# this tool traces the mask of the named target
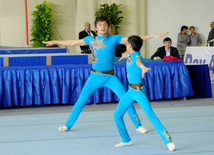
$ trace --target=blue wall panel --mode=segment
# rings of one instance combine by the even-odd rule
[[[3,58],[0,58],[0,67],[3,67]]]
[[[52,56],[52,65],[57,65],[72,64],[88,64],[88,55],[74,55],[72,56]]]
[[[46,56],[36,56],[38,57],[34,56],[36,57],[9,57],[9,67],[16,66],[46,66]]]

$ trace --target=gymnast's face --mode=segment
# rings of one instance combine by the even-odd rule
[[[127,52],[132,53],[133,53],[132,50],[133,52],[132,47],[131,42],[130,44],[127,40],[127,43],[126,48]]]
[[[107,25],[106,21],[98,21],[96,25],[96,29],[95,27],[96,30],[98,35],[100,36],[104,36],[108,34],[108,23]]]

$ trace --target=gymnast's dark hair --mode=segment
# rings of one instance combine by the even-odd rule
[[[95,28],[96,26],[99,21],[104,22],[102,21],[106,21],[106,22],[108,25],[109,27],[109,21],[107,17],[105,16],[100,16],[96,17],[94,24],[95,24]]]
[[[184,24],[181,28],[181,33],[184,29],[188,29],[189,28],[185,25]]]
[[[132,45],[132,49],[135,51],[139,51],[143,45],[143,40],[141,39],[142,38],[136,35],[133,35],[128,38],[128,42]]]

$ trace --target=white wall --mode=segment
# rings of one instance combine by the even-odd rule
[[[147,0],[146,11],[146,30],[147,34],[160,33],[168,31],[170,34],[166,35],[172,39],[172,45],[176,47],[177,43],[177,35],[180,31],[181,25],[185,25],[189,27],[193,25],[196,27],[196,32],[198,32],[202,39],[202,46],[205,46],[208,34],[210,30],[210,22],[214,20],[213,10],[214,2],[213,0],[157,0]],[[152,54],[156,51],[158,47],[162,45],[163,38],[157,38],[159,39],[154,39],[147,41],[146,48],[146,53],[147,53],[146,57],[150,58]]]
[[[7,46],[11,44],[12,42],[13,46],[17,46],[24,45],[25,43],[25,28],[23,24],[24,23],[25,25],[25,13],[21,11],[24,10],[24,1],[17,0],[16,2],[15,0],[5,1],[1,0],[0,3],[0,45],[5,46]],[[17,6],[19,6],[19,9],[17,9]]]
[[[140,35],[160,33],[168,31],[170,33],[166,36],[172,37],[173,46],[176,46],[177,39],[177,35],[180,31],[180,27],[183,25],[191,26],[192,25],[196,27],[196,31],[201,35],[203,41],[202,45],[206,44],[207,36],[210,30],[210,22],[214,21],[213,10],[213,0],[136,0],[46,0],[54,10],[53,13],[54,17],[53,18],[55,27],[53,29],[54,34],[53,39],[61,40],[60,35],[64,40],[71,39],[77,39],[79,31],[83,30],[85,21],[91,22],[92,28],[94,31],[94,14],[99,9],[99,5],[106,3],[111,4],[115,2],[117,4],[122,4],[120,8],[123,12],[123,16],[125,17],[120,29],[119,34],[126,37],[130,35],[136,34]],[[24,0],[0,0],[0,46],[26,46]],[[154,53],[159,46],[162,46],[162,42],[163,38],[158,38],[149,40],[144,43],[144,47],[141,51],[142,55],[148,58]],[[37,4],[41,4],[44,0],[28,0],[29,36],[32,25],[32,18],[31,14]],[[69,47],[70,52],[80,52],[79,47]],[[58,30],[59,34],[57,33],[56,29]]]
[[[104,4],[106,3],[110,4],[114,3],[118,4],[122,4],[120,8],[123,12],[123,16],[125,17],[124,21],[121,25],[121,30],[120,28],[119,34],[127,37],[128,36],[134,34],[138,34],[145,35],[145,0],[47,0],[47,1],[53,9],[53,19],[54,23],[53,32],[54,32],[53,39],[56,40],[60,40],[62,36],[62,40],[73,39],[78,39],[78,33],[84,29],[84,23],[87,21],[91,23],[93,31],[95,29],[94,26],[95,12],[100,8],[100,4]],[[24,0],[10,0],[6,1],[4,0],[0,0],[0,46],[15,46],[19,47],[26,46],[25,25],[25,9]],[[44,0],[28,0],[28,10],[29,32],[29,40],[31,39],[30,32],[32,25],[32,18],[31,14],[37,4],[41,4]],[[69,52],[80,52],[80,47],[69,47]],[[141,20],[137,20],[140,16]]]

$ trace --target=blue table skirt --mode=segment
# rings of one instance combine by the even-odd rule
[[[74,104],[78,98],[81,91],[84,85],[90,74],[91,65],[85,64],[83,65],[59,65],[55,66],[23,67],[0,67],[0,107],[23,106],[39,105],[62,104]],[[184,61],[170,62],[161,62],[145,62],[145,66],[152,68],[145,76],[144,83],[147,88],[148,93],[148,97],[150,100],[165,99],[176,98],[188,96],[192,96],[193,92],[189,74],[187,69],[183,62]],[[107,88],[100,88],[94,93],[87,103],[94,103],[118,101],[119,99],[112,91]],[[128,86],[126,75],[126,63],[115,63],[115,70],[118,77],[127,90]]]
[[[209,72],[209,68],[207,64],[202,64],[200,65],[186,65],[187,68],[189,72],[193,88],[194,94],[193,98],[212,98],[212,91],[210,77]]]
[[[188,70],[187,69],[183,62],[183,61],[166,62],[160,61],[150,61],[144,63],[146,67],[152,68],[149,72],[145,74],[145,77],[143,81],[147,89],[147,95],[150,100],[164,99],[177,98],[181,97],[192,96],[193,95],[193,91],[191,81]]]

